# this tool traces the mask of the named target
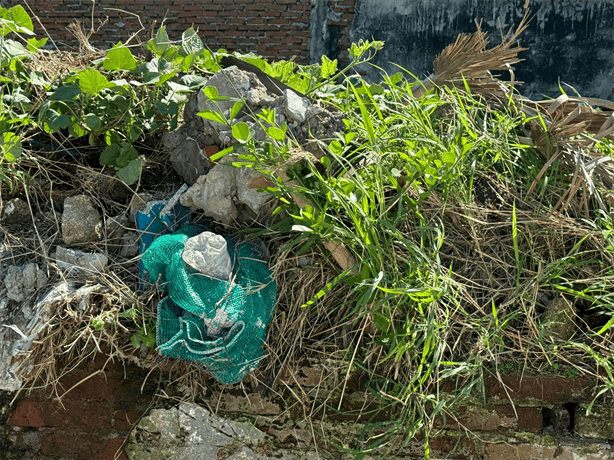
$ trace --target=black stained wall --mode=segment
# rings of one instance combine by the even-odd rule
[[[521,37],[521,45],[530,49],[520,54],[526,60],[516,66],[516,79],[525,82],[519,91],[532,98],[559,96],[559,81],[571,85],[583,96],[604,98],[612,100],[614,84],[614,0],[369,0],[357,0],[355,16],[351,32],[351,41],[373,38],[387,42],[385,47],[373,62],[391,74],[399,71],[391,62],[395,62],[422,79],[431,73],[433,60],[444,47],[455,40],[458,33],[469,33],[476,30],[475,20],[483,19],[483,30],[488,31],[493,45],[500,42],[500,29],[507,30],[521,21],[527,4],[533,17],[529,27]],[[366,67],[369,80],[378,80],[378,70]],[[563,85],[565,92],[573,95],[573,90]]]

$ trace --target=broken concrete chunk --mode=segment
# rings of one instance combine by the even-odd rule
[[[286,89],[284,91],[283,112],[289,119],[298,123],[303,123],[306,119],[307,110],[310,104],[308,100],[299,96],[293,90]]]
[[[206,175],[200,177],[197,181],[180,199],[181,204],[194,208],[203,210],[204,214],[226,224],[230,224],[236,219],[238,212],[233,201],[233,197],[236,192],[236,187],[233,167],[229,165],[225,166],[219,165],[214,168]],[[225,158],[223,160],[230,161]]]
[[[223,236],[208,232],[203,232],[186,240],[182,256],[184,262],[204,275],[220,280],[228,280],[232,272],[232,263],[227,248],[227,243]]]
[[[9,201],[4,208],[2,218],[2,222],[9,224],[24,224],[31,221],[30,220],[31,217],[29,207],[26,201],[19,198],[16,198]]]
[[[258,214],[264,204],[272,199],[271,195],[268,194],[249,187],[250,183],[257,178],[264,177],[262,174],[252,168],[244,167],[240,168],[235,168],[235,180],[237,188],[237,202],[247,205],[254,213]]]
[[[143,417],[131,435],[129,443],[125,451],[130,459],[209,459],[220,458],[218,453],[223,453],[230,445],[238,445],[222,458],[229,460],[247,459],[256,460],[272,460],[273,457],[265,456],[256,453],[255,447],[265,439],[265,434],[251,424],[224,419],[195,404],[183,403],[177,408],[151,410],[149,414]],[[294,457],[279,455],[276,459],[287,460]],[[140,433],[137,440],[136,432]]]
[[[64,243],[69,244],[86,243],[100,240],[102,235],[102,222],[98,212],[88,197],[84,195],[77,195],[72,197],[67,197],[64,202],[64,211],[62,215],[62,232]]]
[[[29,297],[33,295],[36,291],[45,287],[48,279],[44,271],[39,268],[37,264],[32,263],[21,266],[9,266],[7,274],[4,280],[7,291],[7,297],[12,300],[19,302],[23,302]]]
[[[191,137],[186,137],[176,144],[170,155],[170,160],[174,169],[183,180],[190,185],[194,184],[198,178],[209,171],[211,164],[207,156],[196,140]]]
[[[103,272],[108,262],[108,258],[106,255],[99,253],[88,253],[73,249],[69,249],[58,246],[54,255],[57,264],[62,270],[75,271],[80,269],[83,271],[91,273],[99,272]]]

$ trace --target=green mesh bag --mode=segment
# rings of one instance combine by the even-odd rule
[[[201,226],[187,225],[175,233],[158,237],[143,254],[142,261],[152,283],[159,281],[169,294],[158,304],[157,333],[158,352],[166,356],[194,361],[205,367],[219,382],[227,384],[240,382],[246,374],[257,367],[263,356],[263,346],[267,326],[271,319],[276,299],[276,285],[267,264],[260,259],[258,252],[248,244],[238,244],[227,238],[227,248],[233,264],[233,273],[230,281],[221,281],[201,274],[186,264],[181,256],[187,239],[204,231]]]

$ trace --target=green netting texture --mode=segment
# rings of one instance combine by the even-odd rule
[[[194,361],[205,367],[220,383],[236,383],[257,366],[262,358],[266,328],[272,317],[276,299],[276,285],[267,264],[260,258],[258,252],[250,244],[238,244],[227,237],[228,251],[233,262],[233,273],[230,281],[221,281],[201,274],[184,263],[182,253],[187,240],[203,231],[201,226],[187,225],[175,234],[159,236],[143,254],[142,261],[152,283],[161,282],[169,294],[158,304],[157,333],[158,352],[166,356]]]

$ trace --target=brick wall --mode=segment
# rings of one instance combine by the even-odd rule
[[[104,24],[90,39],[91,44],[105,50],[119,41],[124,42],[142,27],[146,28],[138,36],[138,40],[144,41],[150,38],[152,26],[158,28],[164,19],[170,39],[179,39],[183,31],[192,26],[199,29],[201,37],[212,50],[224,48],[230,51],[255,52],[269,59],[288,59],[297,55],[297,62],[309,63],[310,17],[312,7],[311,0],[97,0],[94,7],[92,0],[47,0],[28,2],[48,33],[60,47],[72,47],[78,50],[78,43],[65,27],[74,20],[79,20],[88,31],[91,27],[93,7],[94,28]],[[355,0],[328,0],[328,6],[338,20],[329,20],[327,25],[338,30],[340,51],[345,51],[349,45],[349,27],[353,20]],[[14,0],[0,1],[0,5],[7,7],[22,3]],[[38,35],[44,35],[42,28],[34,22]]]
[[[8,424],[11,432],[10,447],[0,450],[0,459],[41,460],[60,458],[67,460],[127,460],[121,449],[124,440],[133,425],[148,407],[157,388],[157,377],[145,381],[147,372],[131,364],[109,363],[103,354],[98,354],[95,360],[85,363],[59,381],[57,388],[61,401],[52,398],[51,389],[37,390],[21,396],[11,408]]]

